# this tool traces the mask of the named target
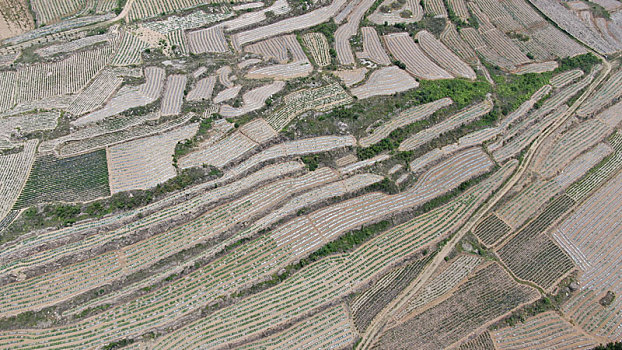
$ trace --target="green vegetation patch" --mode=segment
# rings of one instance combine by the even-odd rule
[[[78,201],[83,202],[110,195],[106,157],[106,153],[104,149],[90,153],[61,159],[51,155],[38,158],[35,162],[25,187],[14,207],[21,208],[47,202],[55,202],[60,201],[67,202]]]

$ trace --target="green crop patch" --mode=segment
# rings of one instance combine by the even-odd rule
[[[90,153],[66,158],[57,158],[51,155],[44,156],[36,159],[25,187],[15,205],[16,209],[22,208],[46,202],[72,202],[76,201],[83,202],[110,195],[106,157],[106,153],[104,149]]]

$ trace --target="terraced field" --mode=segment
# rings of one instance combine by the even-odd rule
[[[105,0],[0,0],[0,221],[0,349],[588,349],[602,343],[622,340],[620,201],[622,190],[622,96],[619,52],[622,48],[621,5],[613,0],[589,2],[550,0],[350,0],[295,1]]]

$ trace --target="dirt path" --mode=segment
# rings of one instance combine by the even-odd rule
[[[567,111],[563,114],[548,128],[543,131],[526,152],[523,163],[519,164],[518,168],[502,189],[495,194],[477,213],[473,215],[451,240],[443,247],[430,264],[417,278],[376,316],[363,335],[360,343],[357,349],[370,349],[384,329],[388,322],[393,316],[395,310],[399,310],[411,297],[421,289],[452,250],[459,240],[477,224],[489,211],[522,177],[545,139],[562,125],[586,99],[591,93],[605,78],[611,72],[611,64],[605,60],[602,56],[595,54],[603,62],[604,68],[598,78],[592,82],[588,88]]]

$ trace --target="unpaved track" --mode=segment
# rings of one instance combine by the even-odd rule
[[[370,325],[362,336],[362,339],[357,349],[368,349],[372,348],[379,336],[393,317],[394,311],[400,309],[429,279],[462,237],[474,227],[489,211],[521,178],[529,166],[534,156],[545,139],[567,121],[574,112],[603,80],[607,77],[611,70],[611,64],[598,54],[594,53],[603,63],[604,68],[597,79],[593,81],[587,89],[567,111],[563,114],[548,128],[544,130],[532,144],[525,154],[524,161],[519,164],[518,168],[506,183],[504,187],[500,190],[475,213],[450,241],[446,244],[432,261],[416,279],[375,317]]]

